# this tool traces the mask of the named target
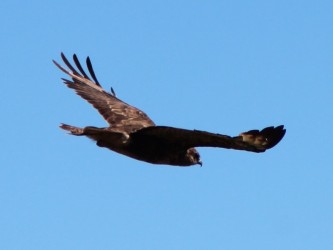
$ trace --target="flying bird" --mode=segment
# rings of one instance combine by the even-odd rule
[[[81,97],[93,105],[107,122],[109,126],[102,128],[90,126],[82,128],[61,123],[60,128],[69,131],[70,134],[78,136],[85,136],[95,141],[98,147],[104,147],[121,154],[143,161],[154,164],[162,164],[178,166],[190,166],[198,164],[202,165],[199,154],[195,147],[215,147],[248,151],[257,153],[264,152],[278,144],[284,136],[286,131],[283,125],[275,127],[267,127],[261,130],[252,130],[241,133],[237,136],[231,136],[213,133],[197,130],[190,130],[166,126],[158,126],[142,111],[124,102],[116,97],[115,91],[111,88],[111,92],[108,92],[103,89],[96,77],[89,57],[85,60],[90,76],[84,70],[75,54],[73,56],[73,60],[76,68],[70,63],[63,53],[61,53],[62,59],[68,69],[66,69],[53,60],[54,64],[71,78],[72,80],[62,79],[67,86],[72,89]]]

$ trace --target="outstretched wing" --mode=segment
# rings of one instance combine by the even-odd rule
[[[60,54],[64,62],[69,69],[67,70],[61,66],[55,61],[53,60],[54,64],[61,70],[72,78],[72,81],[63,78],[64,83],[70,88],[74,89],[77,94],[93,105],[109,124],[112,128],[121,127],[130,132],[139,129],[155,125],[153,121],[142,111],[122,101],[115,96],[113,89],[111,89],[111,93],[106,92],[101,86],[96,77],[89,57],[87,57],[86,64],[92,80],[90,78],[83,69],[76,55],[73,55],[73,59],[77,69],[74,68],[69,62],[63,53]]]
[[[262,152],[275,146],[284,136],[286,131],[283,125],[275,127],[267,127],[260,131],[258,130],[252,130],[240,134],[239,136],[233,137],[225,135],[217,134],[196,130],[188,130],[170,127],[159,126],[146,128],[137,131],[131,135],[131,137],[142,140],[151,139],[159,140],[164,143],[185,149],[196,147],[217,147],[255,152]]]

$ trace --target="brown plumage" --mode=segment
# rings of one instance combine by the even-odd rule
[[[195,147],[217,147],[255,152],[262,152],[275,146],[284,136],[286,131],[283,125],[275,127],[268,127],[261,130],[251,130],[234,137],[197,130],[189,130],[164,126],[156,126],[152,120],[142,111],[124,102],[117,98],[113,89],[111,87],[111,93],[106,92],[101,86],[96,77],[89,56],[86,62],[91,79],[83,69],[76,55],[73,55],[73,60],[77,68],[76,70],[69,62],[62,52],[61,55],[62,58],[69,70],[67,70],[54,61],[55,65],[65,73],[70,76],[72,80],[63,79],[64,83],[70,88],[74,89],[77,94],[94,106],[108,123],[110,127],[102,128],[90,127],[80,128],[64,124],[62,123],[60,127],[74,135],[81,136],[86,136],[95,141],[98,146],[107,148],[114,151],[139,160],[155,164],[163,164],[181,166],[189,166],[197,164],[201,165],[200,156]]]

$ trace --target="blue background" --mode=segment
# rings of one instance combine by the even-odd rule
[[[2,0],[0,4],[1,53],[0,64],[1,143],[0,168],[0,249],[264,249],[333,249],[333,164],[332,133],[333,27],[333,1],[260,0],[246,1],[33,1]],[[82,61],[87,56],[91,57],[98,79],[107,90],[112,86],[121,99],[143,110],[158,124],[236,135],[250,129],[261,129],[267,126],[284,124],[287,129],[286,137],[277,147],[263,154],[259,154],[212,148],[199,148],[204,167],[182,168],[152,165],[134,160],[95,146],[90,140],[66,135],[58,126],[61,122],[79,126],[106,126],[105,122],[94,109],[65,86],[59,78],[66,76],[51,63],[52,58],[60,62],[61,50],[69,57],[75,52]]]

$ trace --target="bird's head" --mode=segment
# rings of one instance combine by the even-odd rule
[[[198,164],[201,166],[202,166],[202,163],[200,159],[200,155],[196,149],[194,148],[189,148],[186,152],[186,158],[189,162],[189,165],[193,165]]]

